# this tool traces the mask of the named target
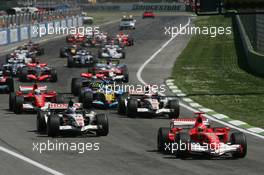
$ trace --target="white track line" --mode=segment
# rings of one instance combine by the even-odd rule
[[[190,25],[190,19],[189,17],[187,24],[181,28],[181,30],[177,33],[164,44],[152,55],[142,64],[138,70],[136,75],[138,80],[143,84],[146,85],[148,84],[142,79],[142,73],[145,67],[154,59],[155,59],[158,54],[171,42],[179,35],[181,31],[185,29],[186,27]],[[241,128],[235,126],[227,123],[227,122],[222,121],[215,118],[209,115],[205,114],[205,118],[206,117],[211,120],[215,122],[219,123],[226,126],[240,131],[257,137],[263,139],[264,139],[264,136],[259,135]],[[199,111],[185,104],[180,102],[180,106],[181,106],[192,112],[196,112]],[[161,93],[159,94],[164,96],[166,94]]]
[[[56,175],[64,175],[64,174],[57,171],[46,166],[24,156],[12,151],[1,146],[0,147],[0,151],[2,151],[17,158],[22,160],[28,163],[45,171],[51,174]]]

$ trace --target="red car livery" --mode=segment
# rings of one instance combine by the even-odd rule
[[[13,111],[17,114],[19,114],[23,112],[24,111],[35,111],[40,108],[44,107],[47,102],[58,102],[61,98],[57,94],[55,91],[47,91],[47,87],[45,86],[39,86],[36,84],[32,85],[34,86],[20,86],[18,91],[14,93],[15,92],[10,93],[9,96],[9,110]]]
[[[44,81],[57,82],[57,73],[55,69],[48,67],[46,63],[30,63],[21,69],[21,71],[19,77],[19,81],[24,82],[33,81],[42,82]]]
[[[145,11],[143,14],[143,18],[142,16],[143,20],[145,18],[155,18],[155,14],[153,12],[149,11]]]
[[[79,34],[73,34],[75,35],[72,34],[67,36],[66,37],[66,42],[71,43],[82,43],[85,39],[85,35]]]
[[[225,127],[220,128],[211,128],[209,123],[207,119],[202,115],[205,113],[198,112],[196,118],[183,118],[175,119],[171,120],[170,124],[170,128],[159,128],[158,132],[157,143],[158,150],[162,152],[169,152],[175,155],[180,158],[185,158],[195,154],[207,155],[215,157],[226,155],[230,155],[234,158],[244,158],[247,153],[247,143],[245,135],[241,132],[234,132],[230,134],[231,136],[229,137],[229,133],[230,129]]]

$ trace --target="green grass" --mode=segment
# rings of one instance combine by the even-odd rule
[[[177,86],[192,99],[204,106],[214,110],[219,113],[225,114],[232,118],[244,121],[252,125],[264,128],[264,78],[258,77],[251,74],[247,66],[243,52],[241,47],[241,43],[235,29],[231,35],[223,35],[213,38],[209,36],[199,35],[194,35],[188,45],[176,61],[173,71],[172,76],[176,81]],[[196,26],[232,26],[232,19],[227,17],[219,16],[215,16],[211,17],[199,17],[196,21]]]

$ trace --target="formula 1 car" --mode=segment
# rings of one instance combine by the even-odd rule
[[[80,43],[84,41],[85,40],[85,36],[81,34],[69,34],[71,35],[67,35],[66,38],[66,42],[69,43]]]
[[[98,58],[103,58],[118,59],[122,58],[123,60],[125,57],[125,53],[124,48],[120,47],[119,45],[115,45],[111,44],[112,45],[107,45],[103,46],[100,50],[99,48],[98,54]]]
[[[127,29],[135,29],[136,20],[132,18],[134,17],[131,15],[127,16],[125,16],[121,19],[119,27],[120,30]]]
[[[129,117],[133,118],[141,114],[145,114],[145,115],[153,117],[154,116],[163,116],[168,115],[170,119],[171,118],[178,118],[179,116],[180,109],[179,105],[179,101],[178,99],[174,97],[162,96],[158,95],[158,93],[149,91],[143,91],[139,92],[133,91],[131,91],[127,94],[123,94],[125,95],[120,96],[118,104],[118,113],[122,115],[126,114]]]
[[[92,84],[90,83],[96,84],[98,84],[98,86],[102,84],[108,84],[113,82],[109,81],[109,78],[102,74],[95,74],[88,72],[84,72],[86,73],[81,73],[81,78],[72,78],[71,85],[71,93],[77,96],[80,94],[82,88],[85,87],[89,86]],[[95,82],[96,80],[96,83]]]
[[[155,18],[155,16],[154,12],[150,11],[145,11],[143,14],[142,18],[144,19],[145,18]]]
[[[14,90],[14,80],[8,76],[5,75],[4,71],[0,70],[0,93],[6,93],[13,92]]]
[[[121,82],[128,83],[129,79],[129,74],[127,69],[127,65],[123,64],[122,63],[121,65],[119,60],[108,59],[106,60],[102,59],[98,61],[98,63],[94,65],[95,66],[91,68],[87,71],[90,72],[97,77],[104,77],[104,79],[115,82]]]
[[[25,63],[20,61],[21,60],[16,60],[12,61],[12,63],[7,63],[2,65],[2,68],[5,73],[13,77],[18,76],[20,73],[22,68],[26,66],[26,64]]]
[[[69,46],[64,46],[64,47],[60,49],[60,57],[62,58],[70,56],[72,56],[76,55],[77,51],[81,49],[79,46],[75,45],[67,45]]]
[[[69,55],[67,59],[67,66],[71,68],[72,67],[76,67],[76,66],[80,67],[87,66],[93,66],[96,62],[95,58],[94,57],[91,52],[84,49],[81,49],[76,52],[76,55],[73,56]]]
[[[60,104],[52,103],[46,104],[46,107],[41,110],[37,113],[37,131],[43,134],[47,133],[48,136],[55,137],[67,132],[75,132],[87,134],[96,134],[96,136],[107,136],[109,132],[108,118],[106,114],[98,114],[93,111],[87,111],[81,108],[81,103],[74,103],[70,101],[68,104]]]
[[[232,132],[229,139],[229,133],[230,129],[225,127],[226,128],[211,128],[208,120],[202,115],[205,113],[198,112],[196,118],[186,118],[174,119],[170,121],[170,128],[159,128],[158,132],[157,141],[157,147],[160,152],[175,154],[178,158],[185,158],[190,157],[195,154],[202,155],[207,155],[217,157],[230,154],[234,158],[244,158],[247,153],[247,143],[245,135],[241,132]]]
[[[43,55],[44,53],[44,48],[40,46],[41,45],[37,43],[33,43],[32,41],[29,41],[28,43],[21,47],[25,50],[28,50],[30,52],[34,52],[38,55]]]
[[[41,63],[43,64],[37,63],[30,63],[25,66],[26,67],[21,68],[21,71],[19,77],[19,81],[24,82],[29,82],[33,81],[42,82],[44,81],[57,82],[57,73],[55,69],[48,67],[46,63]]]
[[[108,39],[108,36],[105,34],[102,33],[94,35],[90,36],[92,35],[87,36],[85,40],[83,41],[81,45],[85,47],[100,47],[106,43]]]
[[[32,111],[30,112],[36,111],[44,107],[47,102],[59,103],[63,101],[63,96],[60,94],[58,94],[54,91],[47,91],[47,86],[39,86],[36,84],[32,85],[34,86],[20,86],[18,91],[14,93],[15,92],[11,92],[9,95],[9,109],[10,111],[14,111],[14,113],[19,114],[25,111]]]
[[[119,96],[123,94],[123,91],[119,88],[114,89],[115,87],[109,84],[103,84],[99,86],[97,84],[93,84],[97,82],[92,82],[90,86],[82,87],[79,96],[79,101],[83,104],[85,108],[89,109],[93,107],[99,108],[102,109],[110,109],[117,108],[118,104],[118,100]]]
[[[116,35],[116,37],[120,44],[124,45],[125,46],[133,46],[134,44],[134,39],[132,38],[128,35],[121,32],[120,33]]]
[[[6,55],[6,63],[10,63],[10,64],[19,62],[22,63],[32,63],[36,62],[36,51],[32,51],[24,50],[20,48],[20,50],[18,47],[18,49],[11,53]]]

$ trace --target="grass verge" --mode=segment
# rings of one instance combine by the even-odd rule
[[[178,87],[192,99],[204,106],[235,119],[244,121],[254,126],[260,127],[264,128],[264,121],[263,117],[264,111],[264,78],[258,77],[250,73],[243,53],[243,49],[235,26],[232,22],[232,18],[221,16],[215,16],[211,17],[199,17],[196,21],[196,25],[201,27],[206,26],[222,26],[224,27],[233,26],[233,30],[232,35],[219,35],[213,39],[210,36],[198,35],[193,36],[187,47],[177,59],[175,63],[172,75]]]

